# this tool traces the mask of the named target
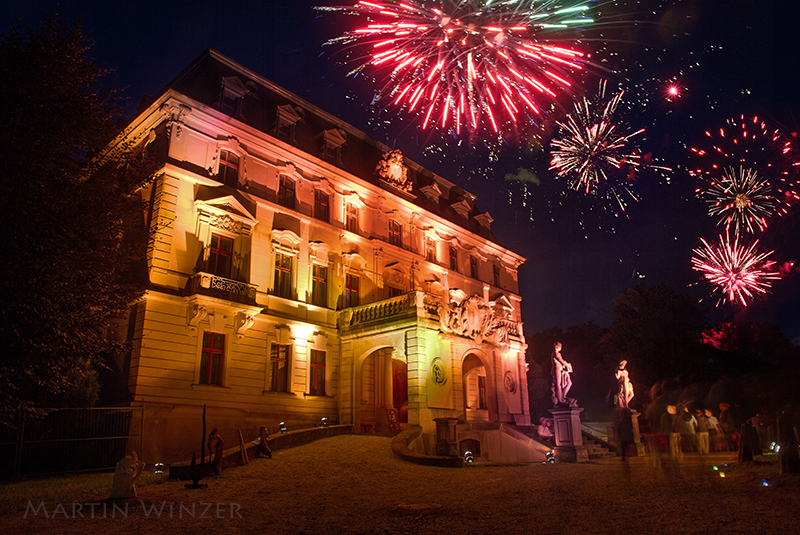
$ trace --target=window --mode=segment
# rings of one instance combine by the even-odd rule
[[[449,246],[449,269],[456,272],[458,271],[458,262],[457,249],[453,246]]]
[[[234,243],[233,239],[216,234],[212,234],[208,260],[208,271],[213,274],[225,278],[230,278],[233,259],[233,247]]]
[[[271,354],[270,358],[271,370],[271,391],[289,392],[289,369],[291,349],[291,345],[273,343],[271,346]]]
[[[496,286],[500,286],[500,270],[499,266],[493,264],[492,266],[493,270],[493,284]]]
[[[292,284],[291,286],[292,272],[292,256],[287,255],[280,252],[276,252],[275,259],[274,295],[286,298],[291,298]]]
[[[479,409],[487,409],[486,386],[486,376],[478,376],[478,399]]]
[[[478,277],[478,261],[476,257],[472,256],[470,256],[470,276],[473,278],[477,279]]]
[[[359,210],[357,206],[351,203],[347,203],[346,222],[346,230],[354,233],[358,233],[359,227],[358,223],[359,215]]]
[[[425,256],[427,261],[433,262],[437,262],[436,253],[436,245],[435,241],[431,238],[425,238]]]
[[[314,264],[312,267],[312,289],[311,304],[318,306],[325,307],[327,306],[327,276],[328,268]]]
[[[389,296],[390,298],[397,297],[404,295],[404,291],[398,288],[389,286]]]
[[[225,335],[211,332],[203,332],[203,343],[200,368],[199,384],[221,385]]]
[[[360,281],[359,277],[353,275],[348,273],[346,276],[345,286],[344,305],[345,308],[354,307],[359,305],[359,289]]]
[[[310,376],[309,379],[309,395],[325,395],[325,363],[326,353],[323,351],[311,349],[309,359]]]
[[[279,205],[292,209],[295,209],[295,182],[289,178],[284,176],[280,176],[277,201]]]
[[[236,187],[238,184],[239,162],[239,157],[230,151],[226,150],[221,150],[219,159],[218,180],[223,183],[229,186]]]
[[[402,228],[400,224],[394,220],[390,220],[388,224],[388,242],[399,247],[402,247]]]
[[[329,195],[319,190],[314,190],[314,217],[319,220],[329,222]]]

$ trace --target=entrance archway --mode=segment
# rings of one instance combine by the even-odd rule
[[[491,379],[491,374],[480,357],[475,354],[469,354],[463,359],[462,368],[463,391],[466,423],[494,421],[491,416],[494,405],[493,401],[494,389]]]
[[[360,366],[359,389],[360,404],[357,409],[358,415],[358,432],[386,432],[390,431],[387,410],[397,410],[397,416],[400,423],[408,423],[408,386],[407,365],[405,361],[393,357],[393,349],[389,347],[376,349],[363,359]]]

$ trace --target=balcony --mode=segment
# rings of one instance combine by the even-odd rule
[[[244,304],[251,305],[256,305],[256,286],[250,284],[221,277],[208,273],[202,272],[198,272],[191,277],[187,285],[187,291],[189,295],[199,294]]]
[[[433,299],[419,291],[413,291],[408,294],[380,301],[343,310],[341,316],[343,328],[351,328],[360,325],[389,321],[406,316],[433,316],[436,312]]]

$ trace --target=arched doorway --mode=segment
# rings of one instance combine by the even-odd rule
[[[493,388],[489,381],[490,374],[480,357],[474,354],[470,354],[465,357],[462,366],[462,372],[464,395],[465,418],[467,423],[474,422],[488,422],[492,420],[490,416],[491,412]]]
[[[360,406],[358,410],[359,432],[390,432],[387,410],[396,410],[398,419],[402,423],[408,423],[408,386],[407,365],[405,361],[397,358],[393,358],[393,348],[380,348],[367,355],[362,361],[360,371]]]

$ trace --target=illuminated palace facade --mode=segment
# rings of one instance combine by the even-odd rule
[[[249,441],[263,424],[274,432],[281,421],[291,430],[315,426],[325,417],[330,424],[351,424],[356,433],[385,432],[394,427],[420,426],[424,433],[410,445],[414,451],[431,454],[436,418],[458,418],[458,437],[486,459],[526,460],[528,455],[516,426],[530,425],[525,355],[517,271],[524,258],[498,244],[490,229],[491,216],[476,209],[474,196],[389,149],[358,130],[210,49],[197,59],[130,123],[117,140],[155,157],[160,167],[154,182],[141,193],[148,206],[145,218],[151,234],[147,255],[149,286],[143,298],[132,307],[125,331],[133,349],[117,366],[127,375],[128,400],[144,407],[144,460],[173,462],[189,460],[200,442],[204,404],[208,430],[216,427],[227,446],[234,446],[239,428]]]

